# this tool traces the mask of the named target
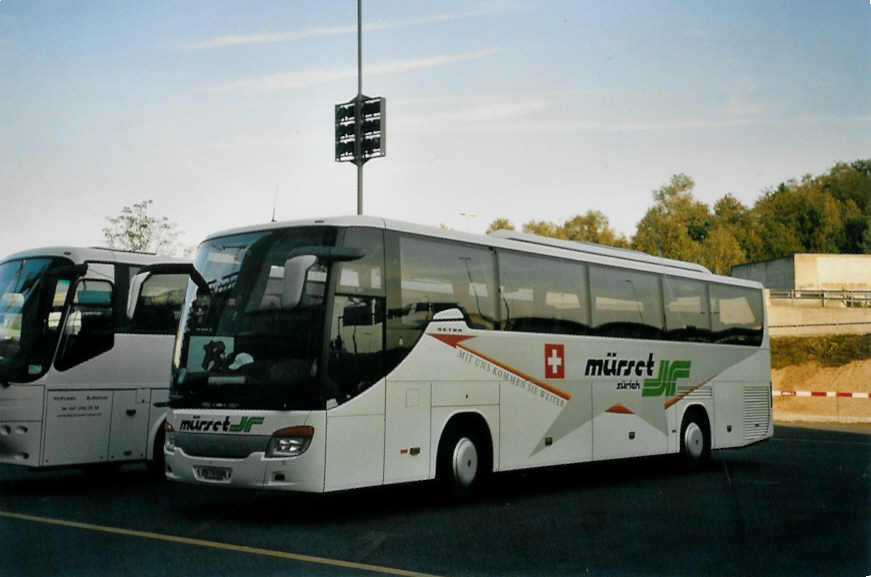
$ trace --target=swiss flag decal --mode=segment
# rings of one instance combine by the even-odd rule
[[[565,362],[564,345],[560,344],[545,344],[544,354],[545,358],[545,377],[551,379],[565,379]]]

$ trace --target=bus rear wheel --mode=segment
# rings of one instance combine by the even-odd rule
[[[711,449],[710,428],[705,412],[700,409],[690,409],[685,414],[682,425],[680,439],[681,444],[680,453],[684,462],[693,467],[699,467],[709,460]]]

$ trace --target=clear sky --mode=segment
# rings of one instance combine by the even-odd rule
[[[867,0],[801,1],[491,2],[364,0],[363,91],[387,99],[387,157],[365,165],[365,213],[482,233],[493,218],[561,220],[590,209],[602,210],[617,230],[630,235],[651,201],[651,192],[680,171],[696,179],[696,196],[709,203],[729,192],[750,205],[764,188],[803,174],[823,172],[837,162],[871,157],[871,3]],[[217,230],[269,221],[276,191],[279,220],[355,213],[357,173],[352,165],[333,161],[333,106],[356,94],[356,1],[317,2],[0,0],[0,254],[50,244],[103,244],[105,218],[140,200],[154,199],[153,214],[176,221],[188,246]]]

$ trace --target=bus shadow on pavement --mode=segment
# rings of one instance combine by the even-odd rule
[[[95,464],[81,467],[33,470],[11,466],[7,467],[0,466],[0,495],[85,495],[98,492],[104,497],[115,492],[122,494],[131,487],[146,486],[150,484],[164,482],[154,477],[141,465]]]
[[[374,519],[448,509],[473,509],[490,507],[510,501],[516,503],[562,493],[569,495],[616,486],[655,485],[667,479],[680,483],[689,481],[696,475],[722,475],[722,464],[715,458],[699,468],[688,469],[674,456],[655,456],[497,473],[490,477],[484,487],[474,494],[458,498],[448,495],[436,481],[429,481],[359,489],[323,494],[314,494],[240,489],[211,494],[212,498],[183,504],[185,518],[213,517],[217,509],[224,521],[255,524],[272,523],[276,525],[317,525],[334,523],[364,517]]]

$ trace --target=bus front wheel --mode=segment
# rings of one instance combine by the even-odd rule
[[[155,436],[152,452],[151,459],[147,461],[146,465],[150,475],[156,480],[165,480],[165,459],[164,452],[165,436],[164,425],[162,422]]]
[[[453,497],[464,497],[472,493],[482,482],[488,471],[489,457],[487,453],[487,448],[479,433],[475,429],[452,426],[445,433],[439,445],[439,452],[437,458],[437,478]]]
[[[702,409],[692,408],[685,413],[681,429],[681,447],[680,452],[683,459],[689,466],[701,466],[709,459],[711,450],[710,428],[707,417]]]

